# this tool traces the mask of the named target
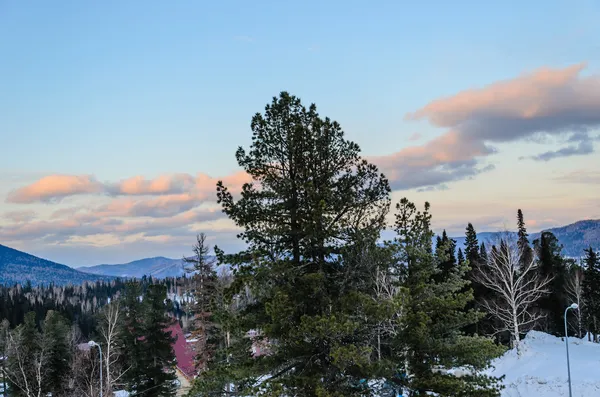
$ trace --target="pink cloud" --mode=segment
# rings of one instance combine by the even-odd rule
[[[160,176],[154,179],[147,180],[142,176],[136,176],[122,181],[115,185],[108,188],[111,193],[118,195],[150,195],[173,194],[186,192],[192,189],[194,185],[194,178],[188,174],[173,174]]]
[[[72,175],[50,175],[40,179],[32,184],[13,191],[7,196],[7,202],[18,203],[48,202],[54,200],[73,195],[100,193],[104,187],[91,176],[87,175],[74,176]]]

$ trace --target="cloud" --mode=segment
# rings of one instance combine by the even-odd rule
[[[88,194],[101,192],[103,189],[103,185],[96,181],[94,177],[89,175],[81,175],[77,176],[71,175],[50,175],[42,178],[32,184],[10,192],[7,198],[6,202],[17,203],[50,202],[59,200],[64,197],[81,194]]]
[[[570,145],[554,151],[550,151],[544,152],[540,154],[532,156],[532,159],[539,161],[549,161],[556,158],[562,157],[566,157],[578,155],[584,155],[588,154],[593,153],[594,149],[593,143],[589,139],[580,141],[577,145]]]
[[[99,235],[111,235],[119,241],[123,241],[129,236],[137,235],[146,236],[171,235],[192,236],[196,233],[192,230],[195,224],[214,221],[224,216],[219,209],[209,208],[186,211],[170,217],[141,219],[125,221],[117,218],[104,216],[103,212],[84,211],[76,212],[67,218],[35,221],[23,223],[17,223],[0,227],[0,241],[35,241],[42,239],[47,242],[58,243],[65,243],[74,238],[80,238]]]
[[[554,178],[554,180],[565,183],[593,184],[600,184],[600,171],[580,170],[576,170],[560,176]]]
[[[163,175],[153,179],[147,179],[142,176],[136,176],[114,183],[99,183],[95,177],[87,175],[52,175],[46,176],[29,185],[10,192],[7,198],[7,202],[26,204],[38,202],[57,202],[69,196],[88,194],[98,194],[114,196],[167,196],[168,198],[157,200],[157,203],[151,203],[141,204],[136,207],[139,211],[146,211],[144,205],[156,206],[155,204],[178,201],[182,204],[195,202],[196,206],[200,200],[214,198],[216,194],[216,183],[221,179],[232,192],[239,192],[244,183],[249,182],[251,179],[243,170],[221,178],[211,177],[205,174],[199,173],[195,177],[189,174],[177,174]],[[133,200],[127,203],[120,203],[124,206],[137,206]]]
[[[35,211],[29,210],[24,210],[22,211],[13,211],[7,212],[2,216],[3,218],[11,221],[16,223],[20,223],[29,221],[34,220],[37,215]]]
[[[581,73],[587,65],[579,64],[564,68],[542,68],[510,80],[495,83],[482,88],[464,91],[449,97],[435,100],[414,112],[406,114],[405,120],[427,120],[434,126],[447,129],[442,135],[420,146],[407,147],[392,155],[373,158],[390,179],[392,186],[398,189],[420,188],[472,177],[493,168],[491,164],[484,166],[479,162],[482,158],[498,152],[494,144],[516,142],[521,140],[542,141],[549,136],[563,136],[570,133],[569,141],[574,144],[558,150],[542,152],[533,158],[547,161],[557,157],[593,153],[594,147],[587,131],[600,126],[600,76],[583,77]]]

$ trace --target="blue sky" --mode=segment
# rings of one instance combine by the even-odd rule
[[[576,77],[595,83],[600,70],[600,6],[593,0],[522,2],[430,1],[307,1],[300,3],[275,1],[167,2],[152,1],[34,2],[5,1],[0,4],[0,120],[0,243],[73,265],[124,261],[152,255],[181,256],[188,250],[196,230],[214,231],[214,242],[233,244],[231,227],[221,218],[172,227],[163,215],[102,213],[117,222],[153,224],[154,235],[107,228],[82,232],[98,219],[78,218],[70,232],[56,236],[51,230],[74,217],[61,218],[59,210],[96,213],[114,200],[157,200],[156,194],[115,197],[102,194],[104,187],[82,194],[25,203],[9,199],[12,193],[51,175],[73,176],[90,175],[101,184],[115,184],[138,175],[150,179],[173,174],[228,176],[238,171],[233,152],[250,141],[249,119],[283,89],[318,105],[320,113],[340,122],[351,139],[359,143],[367,157],[388,156],[418,144],[424,146],[453,128],[466,135],[458,126],[435,122],[436,115],[428,111],[414,121],[405,118],[436,100],[547,68],[560,72],[571,66],[586,63]],[[498,228],[507,220],[510,226],[518,206],[531,215],[532,230],[600,215],[600,209],[590,201],[600,193],[597,181],[600,167],[594,156],[599,121],[567,119],[560,131],[532,130],[515,137],[480,140],[482,145],[494,144],[495,154],[469,152],[459,158],[467,179],[454,174],[449,180],[428,185],[399,175],[395,197],[406,195],[417,201],[431,200],[437,221],[434,225],[460,234],[469,220],[482,230]],[[210,197],[200,197],[196,207],[169,212],[169,216],[195,215],[188,211],[215,209]],[[551,161],[519,160],[570,146],[582,149],[554,156]],[[475,174],[467,164],[478,153],[477,165],[489,171]],[[567,174],[588,181],[564,187]],[[583,128],[588,133],[584,140],[568,135]],[[561,112],[561,116],[579,114],[574,106]],[[580,98],[586,97],[585,80],[578,87]],[[586,111],[593,112],[595,104],[585,103]],[[465,150],[464,140],[458,140],[457,147]]]

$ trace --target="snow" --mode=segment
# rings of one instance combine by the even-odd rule
[[[530,331],[521,343],[521,354],[518,356],[516,349],[509,350],[502,356],[492,362],[493,368],[488,374],[495,376],[505,375],[502,397],[568,397],[566,349],[564,340],[538,331]],[[569,341],[569,351],[573,397],[593,397],[600,396],[600,344],[593,343],[588,341],[571,337]]]

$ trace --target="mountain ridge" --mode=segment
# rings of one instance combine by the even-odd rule
[[[102,280],[109,281],[115,278],[113,276],[103,275],[99,275],[92,273],[85,273],[71,267],[26,253],[0,244],[0,283],[7,285],[19,283],[24,284],[29,280],[33,286],[41,284],[47,285],[51,283],[56,285],[75,284],[81,284],[87,281],[92,282]]]

